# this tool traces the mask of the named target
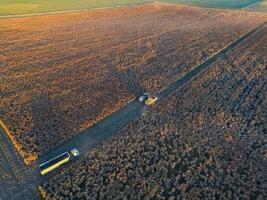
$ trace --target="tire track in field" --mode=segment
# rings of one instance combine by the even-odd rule
[[[4,200],[9,198],[12,194],[8,191],[9,185],[17,181],[15,173],[14,173],[8,158],[6,155],[6,151],[5,150],[3,137],[1,129],[0,130],[0,168],[1,166],[0,173],[0,200]]]
[[[2,152],[7,164],[11,170],[12,174],[14,175],[14,179],[17,181],[22,181],[24,178],[24,173],[23,171],[24,167],[20,158],[17,154],[17,153],[13,148],[9,142],[9,141],[6,135],[3,134],[5,133],[1,131],[2,129],[0,131],[0,149]]]
[[[3,200],[10,199],[8,200],[17,199],[21,199],[20,195],[24,193],[24,191],[22,187],[21,189],[21,184],[25,183],[26,179],[24,170],[25,170],[24,166],[20,158],[17,154],[17,153],[9,141],[9,140],[5,134],[3,129],[0,129],[0,168],[1,166],[0,173],[0,200],[3,199]]]
[[[6,155],[7,153],[6,149],[2,135],[2,131],[0,135],[1,136],[0,139],[0,152],[1,160],[0,160],[2,167],[3,165],[6,171],[9,175],[10,179],[13,181],[17,181],[16,175],[15,174],[12,168],[12,165],[9,160],[9,156]]]
[[[13,147],[9,140],[5,134],[3,129],[0,128],[0,200],[34,200],[39,199],[38,195],[35,189],[36,189],[37,183],[39,179],[35,172],[36,170],[34,166],[28,167],[24,166],[23,162]]]

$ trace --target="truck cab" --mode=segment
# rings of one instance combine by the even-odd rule
[[[149,99],[150,95],[148,93],[144,93],[143,95],[139,97],[139,101],[142,102],[147,101],[145,100]]]
[[[71,150],[71,154],[75,157],[79,156],[80,154],[78,150],[76,149],[78,148],[74,148]]]

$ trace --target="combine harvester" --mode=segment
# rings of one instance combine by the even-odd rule
[[[145,102],[145,104],[149,106],[155,103],[158,99],[159,98],[155,96],[151,96],[147,93],[144,93],[143,95],[139,97],[139,101],[141,102]]]

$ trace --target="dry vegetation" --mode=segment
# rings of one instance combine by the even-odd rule
[[[1,19],[0,28],[0,93],[1,97],[0,106],[3,121],[21,147],[20,154],[27,160],[33,158],[74,136],[127,103],[134,97],[146,90],[157,91],[165,87],[172,81],[184,74],[206,59],[233,40],[262,22],[266,17],[262,15],[239,12],[212,10],[156,4],[149,4],[144,6],[96,11],[23,18],[7,19]]]
[[[266,100],[267,82],[266,78],[267,54],[267,48],[261,44],[267,44],[267,25],[262,30],[250,37],[227,57],[221,60],[186,86],[178,90],[151,111],[127,127],[119,134],[92,151],[81,161],[45,183],[41,188],[48,200],[61,199],[166,199],[170,200],[179,199],[263,199],[266,194],[266,162],[267,158],[266,147]]]

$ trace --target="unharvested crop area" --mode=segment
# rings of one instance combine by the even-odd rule
[[[90,12],[71,13],[57,15],[10,19],[0,19],[0,26],[0,93],[1,97],[0,108],[3,121],[9,130],[12,139],[23,158],[28,161],[79,133],[116,110],[144,91],[158,91],[189,71],[241,35],[265,20],[267,16],[251,13],[212,10],[166,5],[156,3],[147,5],[128,8],[112,9]]]
[[[122,130],[119,134],[87,154],[85,158],[55,177],[46,182],[42,187],[47,199],[62,199],[75,197],[81,199],[186,199],[263,199],[266,194],[264,187],[266,175],[266,161],[267,157],[266,144],[266,100],[267,82],[266,78],[267,50],[262,44],[267,44],[267,25],[249,38],[230,54],[212,66],[189,84],[178,90],[148,113]]]

